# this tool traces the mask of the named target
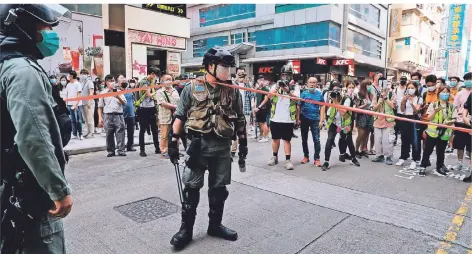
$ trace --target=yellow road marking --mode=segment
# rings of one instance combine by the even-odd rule
[[[440,247],[436,250],[436,254],[448,254],[448,250],[451,248],[451,244],[457,239],[457,235],[463,224],[466,215],[469,208],[469,204],[472,199],[472,186],[470,186],[467,191],[462,203],[458,210],[457,210],[455,215],[448,230],[445,234],[442,241],[440,243]],[[472,250],[467,250],[467,254],[472,254]]]

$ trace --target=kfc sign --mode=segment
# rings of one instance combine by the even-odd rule
[[[260,67],[258,73],[272,73],[274,67]]]
[[[291,66],[293,71],[293,74],[299,74],[301,71],[301,65],[300,60],[288,60],[287,63],[287,65]]]
[[[334,61],[333,59],[332,65],[334,66],[338,66],[353,65],[353,60],[351,59],[335,59]]]
[[[327,65],[327,60],[320,58],[316,58],[316,63],[319,65]]]

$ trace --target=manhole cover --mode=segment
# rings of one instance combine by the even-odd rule
[[[127,217],[139,223],[145,223],[176,213],[179,209],[179,207],[169,202],[156,197],[152,197],[147,199],[141,200],[123,205],[115,207],[113,208],[122,214]]]

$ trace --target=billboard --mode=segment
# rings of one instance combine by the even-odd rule
[[[450,4],[449,14],[448,27],[446,43],[447,48],[452,49],[460,49],[462,46],[462,36],[463,32],[465,15],[466,5],[464,4]]]
[[[58,33],[60,37],[60,46],[55,55],[38,61],[40,65],[44,68],[48,75],[60,75],[65,74],[72,70],[79,72],[82,69],[88,69],[93,78],[99,77],[104,78],[103,67],[103,61],[104,31],[101,17],[73,13],[71,25],[67,25],[60,23],[55,29]]]

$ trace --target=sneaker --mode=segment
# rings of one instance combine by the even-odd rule
[[[161,158],[168,159],[169,159],[169,155],[166,153],[165,153],[161,155]]]
[[[467,177],[463,179],[463,182],[470,183],[472,182],[472,174]]]
[[[360,152],[356,152],[356,158],[361,159],[362,158],[362,154]]]
[[[301,164],[305,164],[309,162],[309,158],[306,157],[305,156],[301,162]]]
[[[358,167],[360,167],[360,164],[356,158],[352,158],[351,163],[352,164]]]
[[[78,139],[78,136],[76,135],[72,135],[72,139]]]
[[[231,152],[231,156],[234,157],[235,157],[236,153],[237,152]]]
[[[269,161],[268,165],[270,166],[274,166],[274,165],[278,164],[278,157],[274,156],[273,155]]]
[[[453,169],[453,170],[462,171],[463,169],[463,165],[462,164],[458,164],[454,166]]]
[[[269,141],[268,138],[264,137],[262,137],[259,141],[258,139],[258,143],[267,143]]]
[[[161,154],[161,152],[160,148],[156,149],[155,150],[155,154]]]
[[[398,159],[400,160],[396,163],[396,166],[402,166],[405,162],[406,161],[402,159]]]
[[[322,166],[322,168],[321,166],[322,171],[326,171],[329,167],[329,163],[327,162],[325,162]]]
[[[410,165],[409,169],[413,170],[416,169],[417,165],[416,162],[413,161]]]
[[[321,165],[321,163],[319,159],[316,159],[314,163],[316,167],[320,167]]]
[[[448,146],[445,151],[445,153],[452,153],[453,151],[453,149],[449,146]]]
[[[443,165],[438,169],[437,167],[433,172],[433,173],[439,176],[447,176],[448,171],[447,170],[446,166],[444,165]]]
[[[345,154],[341,154],[339,157],[339,161],[344,162],[345,162],[346,158],[346,155]]]
[[[126,153],[123,151],[119,151],[118,154],[118,156],[126,156]]]
[[[108,152],[107,157],[111,157],[116,156],[115,152]]]
[[[385,159],[383,155],[379,155],[381,156],[378,156],[371,161],[374,162],[382,162],[382,164],[385,160]]]
[[[84,138],[81,134],[79,137],[79,140],[83,140]]]
[[[294,167],[290,160],[286,160],[285,163],[285,169],[288,170],[293,170],[294,168]]]
[[[425,173],[426,169],[424,167],[420,167],[419,170],[418,176],[419,175],[421,177],[427,176],[426,175],[426,171]]]
[[[367,151],[362,151],[361,154],[361,156],[365,158],[369,158],[369,154],[368,156]]]
[[[138,154],[142,157],[146,157],[147,155],[145,151],[140,151],[140,154]]]
[[[387,157],[386,160],[386,164],[388,165],[392,165],[393,163],[392,159],[390,158],[392,157]]]

